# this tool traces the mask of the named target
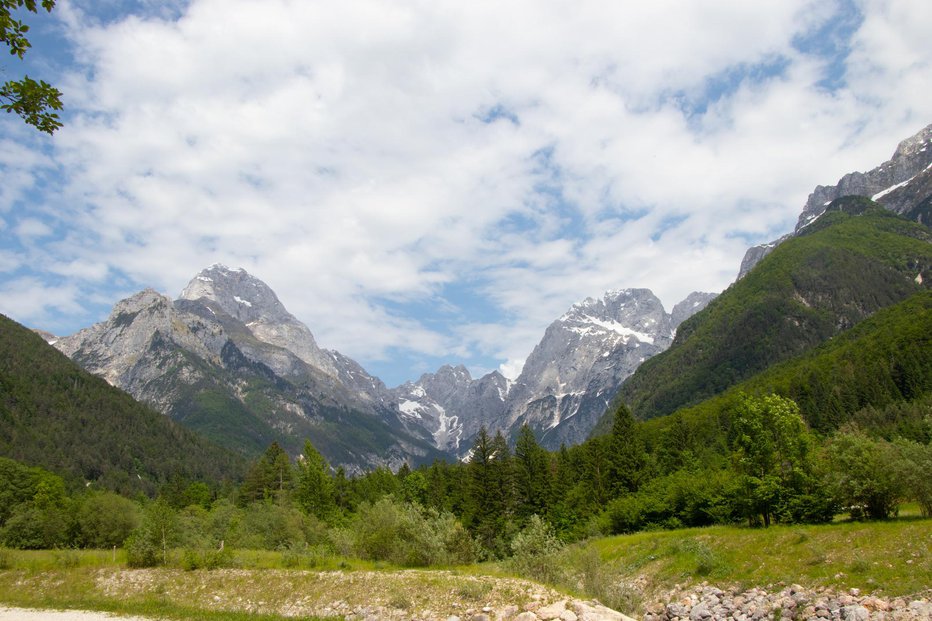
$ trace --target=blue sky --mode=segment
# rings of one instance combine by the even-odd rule
[[[932,44],[928,35],[932,6],[921,0],[810,1],[802,0],[617,3],[598,1],[515,0],[509,3],[241,0],[61,0],[51,16],[30,17],[34,45],[25,62],[2,60],[3,75],[42,77],[64,90],[66,127],[49,139],[6,114],[0,122],[0,311],[29,326],[65,335],[105,318],[114,302],[148,285],[175,297],[199,270],[215,262],[242,267],[271,285],[289,310],[308,325],[321,345],[348,354],[392,386],[448,363],[465,363],[475,376],[497,368],[514,377],[548,325],[575,302],[611,289],[648,286],[669,308],[693,290],[721,291],[733,280],[746,247],[790,231],[810,191],[853,170],[867,170],[891,156],[897,142],[932,122]]]

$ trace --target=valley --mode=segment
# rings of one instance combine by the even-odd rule
[[[117,303],[106,320],[66,337],[39,334],[4,317],[0,334],[0,601],[16,606],[90,609],[177,619],[321,618],[515,621],[651,619],[929,619],[932,543],[932,233],[924,221],[928,164],[890,165],[908,178],[881,176],[889,192],[867,184],[876,199],[896,197],[895,210],[866,196],[837,196],[765,252],[722,294],[693,293],[669,312],[649,289],[620,289],[584,299],[551,323],[514,381],[496,372],[474,379],[463,365],[448,365],[392,389],[340,352],[323,349],[264,282],[243,270],[214,264],[195,275],[176,300],[148,288]],[[932,125],[899,147],[893,159],[927,157]]]

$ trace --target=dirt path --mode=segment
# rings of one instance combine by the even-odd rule
[[[121,616],[98,612],[72,611],[57,611],[0,607],[0,621],[153,621],[152,619],[135,616]]]

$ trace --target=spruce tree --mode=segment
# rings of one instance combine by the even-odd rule
[[[324,519],[330,516],[335,508],[334,489],[334,483],[330,474],[330,467],[326,460],[313,446],[310,441],[305,440],[303,455],[299,459],[297,468],[298,472],[296,498],[298,505],[308,514]]]
[[[535,514],[543,517],[546,513],[551,500],[552,486],[549,467],[549,454],[537,442],[532,430],[525,423],[521,428],[515,447],[514,462],[514,469],[516,500],[516,514],[523,520]]]

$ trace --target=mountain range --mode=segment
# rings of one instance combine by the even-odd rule
[[[587,439],[614,398],[631,404],[639,419],[661,416],[715,395],[775,365],[823,344],[881,309],[899,303],[930,282],[929,222],[932,125],[900,144],[891,160],[867,173],[851,173],[834,186],[820,186],[811,194],[793,234],[747,252],[738,281],[721,296],[695,292],[668,312],[648,289],[622,289],[576,303],[548,327],[517,378],[511,381],[496,371],[475,379],[464,366],[446,366],[392,389],[347,356],[319,347],[309,328],[290,314],[267,285],[243,270],[214,265],[198,273],[175,300],[148,289],[117,303],[108,319],[67,338],[44,337],[83,367],[221,445],[254,456],[274,440],[296,455],[307,437],[333,465],[351,472],[467,456],[481,427],[513,437],[527,423],[543,446],[553,449]]]
[[[396,468],[405,462],[422,463],[441,457],[464,457],[481,427],[511,435],[527,422],[550,448],[584,440],[620,385],[642,361],[670,346],[677,323],[704,307],[715,295],[695,293],[667,314],[659,300],[646,288],[614,291],[575,305],[549,327],[515,382],[495,372],[474,380],[464,366],[446,367],[391,390],[347,356],[318,346],[310,330],[289,313],[267,284],[242,270],[217,264],[199,272],[175,301],[149,288],[117,303],[107,320],[65,338],[47,337],[57,348],[91,372],[219,444],[246,454],[256,454],[274,441],[296,455],[308,437],[331,462],[353,472],[381,465]]]

